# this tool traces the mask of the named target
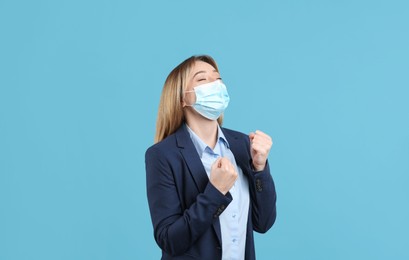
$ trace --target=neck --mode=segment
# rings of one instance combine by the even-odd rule
[[[186,122],[187,124],[198,137],[210,147],[213,149],[215,147],[217,140],[218,128],[218,124],[217,120],[209,120],[200,116],[201,117],[194,117],[186,116]]]

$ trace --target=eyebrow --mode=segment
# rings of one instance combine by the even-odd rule
[[[199,71],[195,73],[193,77],[193,78],[197,76],[198,74],[202,73],[206,73],[206,71]],[[220,73],[216,70],[213,70],[213,72],[215,72]]]

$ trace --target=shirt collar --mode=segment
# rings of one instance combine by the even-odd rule
[[[197,134],[186,124],[186,127],[189,133],[191,139],[201,159],[203,154],[203,153],[206,149],[207,148],[211,150],[212,150],[207,144],[203,142]],[[229,144],[222,131],[219,125],[218,126],[217,141],[219,143],[223,143],[229,150],[230,148]]]

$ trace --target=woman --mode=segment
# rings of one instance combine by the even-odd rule
[[[227,90],[221,79],[216,62],[209,56],[192,56],[176,67],[167,78],[162,91],[156,127],[155,144],[146,151],[147,193],[155,240],[162,250],[162,259],[255,259],[253,230],[262,233],[270,229],[276,219],[276,194],[267,159],[272,143],[271,137],[260,131],[247,135],[221,127],[223,113],[229,102]]]

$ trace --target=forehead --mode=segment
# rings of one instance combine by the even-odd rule
[[[196,74],[197,72],[202,71],[207,72],[207,73],[216,71],[216,70],[213,66],[208,63],[201,61],[196,61],[193,65],[193,66],[190,73],[191,75],[192,76]]]

